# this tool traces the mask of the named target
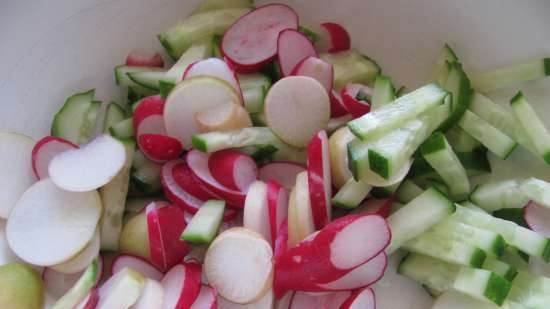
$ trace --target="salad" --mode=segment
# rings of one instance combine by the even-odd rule
[[[550,57],[470,76],[451,47],[445,43],[425,84],[417,89],[397,88],[376,62],[352,47],[350,36],[342,25],[330,22],[304,26],[293,8],[282,4],[255,5],[249,0],[205,0],[187,17],[157,36],[170,60],[157,53],[133,49],[114,71],[115,82],[127,93],[127,102],[102,104],[92,89],[71,94],[53,117],[50,134],[37,141],[20,133],[0,132],[0,201],[0,309],[221,309],[244,308],[267,309],[375,309],[377,284],[389,271],[388,258],[398,257],[397,275],[417,281],[434,300],[433,308],[514,309],[544,309],[550,304],[550,279],[531,265],[550,262],[550,182],[533,177],[484,182],[482,175],[491,175],[491,160],[506,160],[518,147],[529,151],[532,159],[550,164],[550,134],[542,118],[533,109],[529,95],[518,91],[507,106],[495,103],[488,95],[491,91],[550,76]]]

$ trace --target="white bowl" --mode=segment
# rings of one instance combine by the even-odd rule
[[[110,100],[123,100],[124,93],[114,85],[113,66],[122,63],[129,49],[136,47],[152,47],[162,50],[154,35],[187,15],[199,1],[177,0],[78,0],[26,1],[4,0],[0,6],[0,90],[1,97],[0,130],[18,131],[37,138],[48,134],[52,116],[68,95],[80,90],[96,88],[96,97],[106,102]],[[334,21],[342,24],[350,31],[353,45],[377,61],[385,73],[393,77],[395,84],[413,88],[423,84],[443,43],[448,42],[460,57],[469,73],[550,55],[549,17],[550,1],[476,0],[451,1],[412,0],[297,0],[281,2],[291,4],[299,13],[304,25],[326,21]],[[431,300],[418,285],[395,274],[395,268],[390,268],[385,279],[376,286],[379,309],[420,309],[429,308]],[[525,151],[516,151],[507,163],[491,157],[495,177],[533,175],[550,180],[550,169]],[[550,115],[550,83],[547,79],[519,85],[491,96],[504,104],[518,89],[522,89],[534,104],[540,115]]]

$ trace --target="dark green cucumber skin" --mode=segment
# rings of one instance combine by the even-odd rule
[[[497,210],[492,213],[493,216],[499,218],[514,222],[515,223],[526,228],[529,228],[525,220],[524,221],[523,210],[520,208],[505,208],[503,209]]]
[[[507,244],[503,237],[500,235],[498,235],[498,236],[493,244],[493,246],[491,250],[494,253],[498,256],[500,256],[504,253],[505,247],[506,249]]]
[[[389,170],[390,168],[388,160],[384,156],[373,150],[369,149],[368,151],[368,155],[369,165],[371,170],[379,175],[384,178],[387,179],[389,178]]]
[[[486,260],[487,256],[486,252],[484,250],[477,248],[476,249],[470,260],[470,266],[472,266],[474,268],[480,268]]]
[[[423,155],[427,155],[444,149],[447,147],[447,144],[445,136],[440,131],[436,131],[421,145],[420,150]]]
[[[514,267],[512,265],[504,275],[503,278],[511,282],[514,280],[518,273],[517,269]]]
[[[208,150],[207,144],[203,139],[196,135],[193,135],[192,138],[192,144],[194,148],[202,152],[207,152]]]
[[[463,71],[462,66],[459,62],[450,62],[451,69],[453,68],[459,72],[460,76],[460,83],[459,88],[457,92],[452,94],[453,101],[452,102],[452,112],[449,118],[440,126],[439,130],[445,131],[451,127],[455,123],[460,119],[468,107],[470,103],[473,92],[470,81],[465,72]],[[456,100],[456,103],[454,99],[458,97]]]
[[[550,58],[544,58],[543,60],[544,64],[544,68],[545,74],[546,76],[550,76]]]
[[[501,306],[506,298],[511,288],[511,282],[491,272],[488,284],[484,292],[484,296],[498,305]]]
[[[173,83],[161,80],[160,82],[159,80],[159,91],[162,98],[166,99],[171,91],[175,86]]]
[[[456,152],[456,154],[461,163],[464,167],[469,177],[477,176],[478,175],[491,172],[491,167],[487,157],[487,149],[480,147],[471,152]],[[438,176],[434,169],[431,167],[423,157],[416,154],[413,164],[409,172],[408,177],[413,178],[417,177],[428,178],[438,178]]]

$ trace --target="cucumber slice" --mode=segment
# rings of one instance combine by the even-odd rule
[[[509,180],[484,183],[476,187],[470,196],[470,200],[476,205],[489,212],[492,212],[496,210],[508,208],[520,208],[526,204],[529,199],[520,188],[522,181],[520,180],[513,179]]]
[[[142,72],[128,72],[127,74],[131,81],[139,85],[157,92],[160,90],[159,85],[160,80],[165,77],[166,71],[144,71]]]
[[[376,110],[381,107],[395,100],[396,95],[395,94],[395,90],[391,82],[390,77],[383,75],[378,75],[375,80],[374,87],[374,94],[372,95],[371,106],[371,110]]]
[[[481,267],[482,268],[490,271],[498,275],[511,282],[512,282],[518,273],[517,269],[513,266],[504,262],[497,260],[493,258],[487,258]]]
[[[146,158],[140,150],[136,150],[133,157],[131,174],[130,175],[131,182],[136,189],[142,193],[148,195],[157,193],[161,189],[160,174],[162,166],[151,161]]]
[[[175,25],[159,34],[158,38],[160,42],[166,50],[169,55],[174,59],[178,59],[192,44],[205,38],[209,38],[213,35],[223,35],[226,30],[239,18],[251,10],[247,8],[229,8],[209,11],[193,15],[179,22]]]
[[[486,299],[498,305],[502,305],[509,293],[511,288],[511,283],[505,279],[490,271],[481,269],[462,268],[457,275],[453,283],[452,288],[457,291],[468,295],[474,298],[486,301]]]
[[[375,61],[363,55],[355,49],[349,49],[351,50],[342,51],[335,53],[328,53],[319,55],[321,59],[333,65],[334,73],[334,88],[338,91],[340,90],[349,83],[355,83],[368,84],[375,80],[375,78],[380,72],[380,67]]]
[[[529,178],[523,182],[520,186],[520,190],[531,200],[543,207],[550,208],[550,183],[539,179],[533,178]]]
[[[51,309],[72,309],[83,300],[95,284],[97,280],[100,273],[97,260],[94,260],[87,268],[80,277],[73,287],[63,296],[52,305]]]
[[[455,152],[470,152],[477,148],[481,147],[481,143],[467,133],[455,124],[445,133],[448,141]]]
[[[406,121],[411,120],[443,103],[447,93],[442,89],[434,84],[429,84],[395,100],[393,104],[387,105],[375,111],[369,113],[359,118],[353,120],[348,123],[348,127],[355,135],[363,140],[370,139],[381,135],[381,134],[397,128]]]
[[[104,121],[103,124],[103,133],[108,133],[111,126],[112,126],[125,119],[126,115],[126,113],[124,109],[119,105],[115,102],[114,103],[113,101],[108,104],[106,108]]]
[[[61,137],[74,143],[78,143],[81,138],[81,130],[84,123],[85,122],[91,107],[95,91],[94,89],[84,92],[75,94],[67,98],[63,106],[55,115],[52,123],[51,132],[51,136]]]
[[[263,106],[264,100],[268,90],[271,86],[271,80],[266,76],[262,74],[258,73],[252,74],[239,74],[238,78],[241,90],[243,95],[244,105],[246,109],[250,113],[259,113],[263,111]]]
[[[429,79],[431,82],[435,82],[439,85],[444,85],[449,73],[449,68],[446,63],[458,62],[459,60],[455,53],[447,43],[445,43],[437,58],[434,68],[431,74]]]
[[[444,131],[448,129],[460,119],[470,104],[471,98],[471,92],[470,81],[459,63],[455,62],[449,64],[449,72],[448,77],[443,87],[446,90],[452,93],[452,111],[450,117],[442,124],[440,129]]]
[[[456,154],[461,164],[465,168],[467,176],[470,177],[485,174],[491,172],[491,167],[486,154],[487,153],[486,149],[479,149],[479,148],[471,152],[457,152]],[[423,157],[416,157],[408,176],[420,184],[425,182],[426,179],[440,180],[439,176]]]
[[[109,131],[111,135],[120,139],[128,139],[134,137],[134,133],[133,120],[132,118],[127,118],[115,124],[109,128]]]
[[[422,155],[425,159],[435,170],[445,183],[450,189],[450,195],[457,200],[462,200],[468,197],[470,190],[470,184],[465,170],[457,156],[451,148],[444,135],[440,132],[436,132],[426,140],[420,149]]]
[[[540,78],[550,75],[550,58],[543,58],[521,64],[514,65],[497,69],[477,75],[473,79],[473,86],[479,91],[484,93],[510,85]]]
[[[396,272],[410,278],[424,285],[430,289],[440,293],[450,290],[453,282],[460,269],[460,266],[451,264],[429,256],[415,253],[409,253],[401,260]]]
[[[155,93],[155,91],[143,86],[136,83],[130,79],[128,73],[143,72],[162,71],[162,68],[141,67],[133,66],[119,65],[114,68],[115,81],[118,86],[131,88],[133,93],[137,94],[141,96],[146,96],[151,95]]]
[[[463,116],[458,122],[459,127],[482,143],[485,146],[492,152],[500,158],[505,159],[510,155],[517,145],[517,143],[509,137],[472,112],[466,110]]]
[[[550,134],[544,124],[537,115],[521,91],[520,90],[511,100],[511,106],[515,117],[526,134],[528,139],[534,147],[537,153],[546,163],[550,165]],[[548,63],[549,71],[550,69],[550,57]]]
[[[193,10],[192,15],[206,12],[215,10],[233,8],[252,8],[253,4],[253,0],[204,0]]]
[[[408,203],[420,195],[425,191],[417,185],[412,181],[408,179],[405,179],[400,185],[395,193],[395,197],[397,201],[404,203]]]
[[[505,134],[510,137],[516,137],[516,132],[515,127],[517,126],[514,117],[505,107],[494,102],[490,99],[478,92],[473,92],[472,99],[469,110]]]
[[[372,188],[371,186],[361,181],[356,181],[351,177],[338,191],[332,199],[332,204],[337,207],[352,209],[358,207],[361,202],[367,197]]]
[[[429,188],[413,200],[387,218],[388,223],[392,232],[392,238],[391,243],[386,252],[389,254],[396,250],[405,242],[420,235],[429,229],[441,220],[451,215],[455,210],[455,204],[435,188]]]
[[[98,117],[102,102],[100,101],[92,101],[91,105],[86,112],[84,116],[84,120],[80,128],[80,133],[76,143],[80,144],[84,144],[88,142],[92,137],[94,133],[97,117]]]
[[[181,236],[181,240],[187,241],[198,244],[208,244],[215,238],[222,221],[225,208],[225,202],[220,200],[209,200],[202,205],[186,227]]]

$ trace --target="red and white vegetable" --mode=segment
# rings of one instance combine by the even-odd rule
[[[349,35],[345,28],[339,24],[330,22],[320,24],[320,30],[318,34],[320,39],[319,40],[318,46],[321,51],[327,51],[331,53],[347,50],[351,48],[351,40]]]
[[[272,241],[270,219],[270,212],[268,207],[267,184],[261,181],[256,181],[251,185],[246,197],[244,210],[243,213],[243,226],[262,235],[270,244]]]
[[[194,262],[188,262],[186,263],[176,265],[169,270],[161,282],[164,292],[164,297],[162,309],[190,309],[201,290],[200,280],[201,276],[201,270],[200,265]]]
[[[216,309],[218,300],[217,298],[217,294],[216,290],[207,285],[202,285],[199,294],[190,308],[191,309]]]
[[[114,274],[127,267],[139,272],[146,277],[159,281],[163,278],[164,274],[160,271],[154,266],[145,260],[139,257],[127,254],[123,254],[116,257],[113,261],[111,265],[111,274]]]
[[[145,50],[139,49],[133,49],[127,56],[125,62],[126,66],[150,67],[164,67],[164,62],[161,56],[158,52],[153,52]]]
[[[266,182],[270,180],[276,181],[284,187],[285,189],[290,190],[295,184],[297,174],[306,170],[303,166],[290,162],[273,162],[265,165],[260,168],[258,172],[258,179]]]
[[[167,197],[187,212],[193,214],[197,212],[201,205],[213,195],[207,191],[198,179],[196,179],[193,173],[184,160],[174,160],[164,164],[162,168],[160,177],[163,189]]]
[[[209,59],[202,60],[195,62],[187,67],[183,75],[183,79],[192,77],[197,76],[209,76],[219,78],[226,81],[228,83],[234,88],[236,92],[241,93],[240,86],[235,71],[223,60],[216,58],[207,58]]]
[[[289,76],[301,61],[311,56],[316,57],[318,56],[312,43],[304,34],[294,29],[285,29],[279,33],[279,36],[277,42],[277,51],[280,68],[283,76]]]
[[[353,118],[358,118],[369,112],[370,112],[370,102],[366,101],[359,100],[356,98],[358,93],[361,91],[370,96],[374,95],[373,94],[373,90],[365,85],[357,84],[348,84],[342,89],[341,94],[342,101],[347,111],[351,114]]]
[[[208,163],[209,169],[214,178],[223,185],[231,189],[246,192],[252,183],[257,179],[258,169],[254,159],[247,155],[235,150],[223,150],[211,154]]]
[[[375,295],[373,290],[369,288],[365,288],[355,292],[341,305],[339,309],[375,309],[376,307]]]
[[[317,294],[298,291],[293,296],[290,304],[289,309],[301,309],[305,308],[320,309],[338,309],[348,298],[352,293],[348,291],[329,293],[321,293]]]
[[[273,180],[269,180],[267,183],[267,204],[269,215],[270,238],[273,245],[284,220],[287,219],[288,211],[288,194],[285,188],[283,187],[277,182]]]
[[[48,169],[51,161],[55,156],[67,150],[79,148],[77,147],[79,146],[71,142],[62,138],[50,136],[46,136],[37,142],[34,147],[32,151],[32,165],[33,171],[37,179],[41,179],[49,177]]]
[[[315,56],[310,56],[303,59],[297,64],[293,70],[290,75],[305,76],[311,77],[315,79],[321,83],[328,93],[332,92],[333,86],[333,78],[334,74],[332,65]]]
[[[375,257],[350,271],[350,272],[335,280],[330,282],[318,284],[320,290],[327,291],[350,290],[369,286],[382,278],[387,266],[387,257],[385,253],[381,252]]]
[[[332,194],[331,177],[329,153],[328,137],[325,131],[320,131],[312,138],[307,148],[308,152],[307,166],[309,193],[315,227],[319,229],[326,225],[331,219],[331,200]]]
[[[336,118],[341,117],[348,114],[349,112],[344,104],[343,100],[341,96],[337,91],[333,90],[329,92],[330,103],[331,113],[331,118]]]
[[[531,200],[527,205],[524,206],[524,218],[529,227],[534,231],[539,234],[545,237],[550,237],[550,209],[538,205]]]

